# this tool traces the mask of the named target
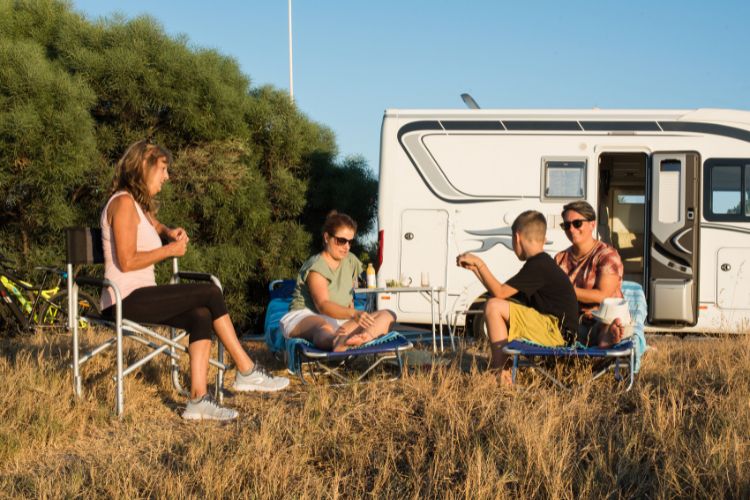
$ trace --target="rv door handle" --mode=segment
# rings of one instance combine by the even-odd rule
[[[411,232],[406,232],[404,236],[406,240],[412,240],[414,238],[414,234]]]
[[[731,270],[731,265],[727,263],[725,263],[721,265],[721,270],[725,272],[727,272]]]

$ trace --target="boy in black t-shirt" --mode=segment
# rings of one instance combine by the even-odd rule
[[[546,235],[546,219],[540,212],[530,210],[519,215],[512,224],[513,250],[519,259],[525,262],[521,270],[504,284],[497,280],[489,270],[481,258],[469,253],[462,254],[457,257],[457,264],[474,272],[492,296],[486,303],[485,316],[491,348],[490,369],[500,370],[500,383],[511,384],[510,370],[505,367],[508,356],[501,350],[510,340],[523,339],[546,346],[560,346],[573,343],[578,329],[578,305],[574,289],[567,276],[544,250]]]

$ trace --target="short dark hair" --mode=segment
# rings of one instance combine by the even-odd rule
[[[567,204],[563,207],[561,215],[564,216],[567,211],[574,211],[580,214],[589,221],[596,221],[596,213],[592,205],[587,202],[583,200],[577,200]]]
[[[534,210],[527,210],[517,216],[512,225],[512,230],[513,234],[520,233],[525,239],[535,241],[540,241],[544,242],[546,238],[546,230],[547,226],[546,219],[542,213]]]

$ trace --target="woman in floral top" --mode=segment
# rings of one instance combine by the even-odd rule
[[[596,221],[596,213],[590,204],[582,200],[572,202],[564,206],[562,214],[563,221],[561,225],[572,245],[555,256],[555,260],[568,276],[573,284],[578,301],[581,314],[582,334],[579,340],[587,344],[611,345],[613,339],[599,338],[598,332],[591,328],[595,323],[591,311],[596,310],[605,298],[611,297],[622,298],[621,286],[623,277],[623,265],[617,249],[593,237]]]

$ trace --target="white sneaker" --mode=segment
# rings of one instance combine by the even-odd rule
[[[284,389],[288,386],[290,382],[288,378],[274,376],[270,374],[256,362],[253,372],[247,375],[243,375],[237,370],[235,381],[232,388],[237,391],[248,391],[271,392],[279,391]]]
[[[188,420],[197,420],[208,419],[225,421],[237,418],[239,414],[236,410],[220,406],[217,402],[212,399],[207,393],[199,401],[195,402],[189,400],[185,410],[181,417]]]

